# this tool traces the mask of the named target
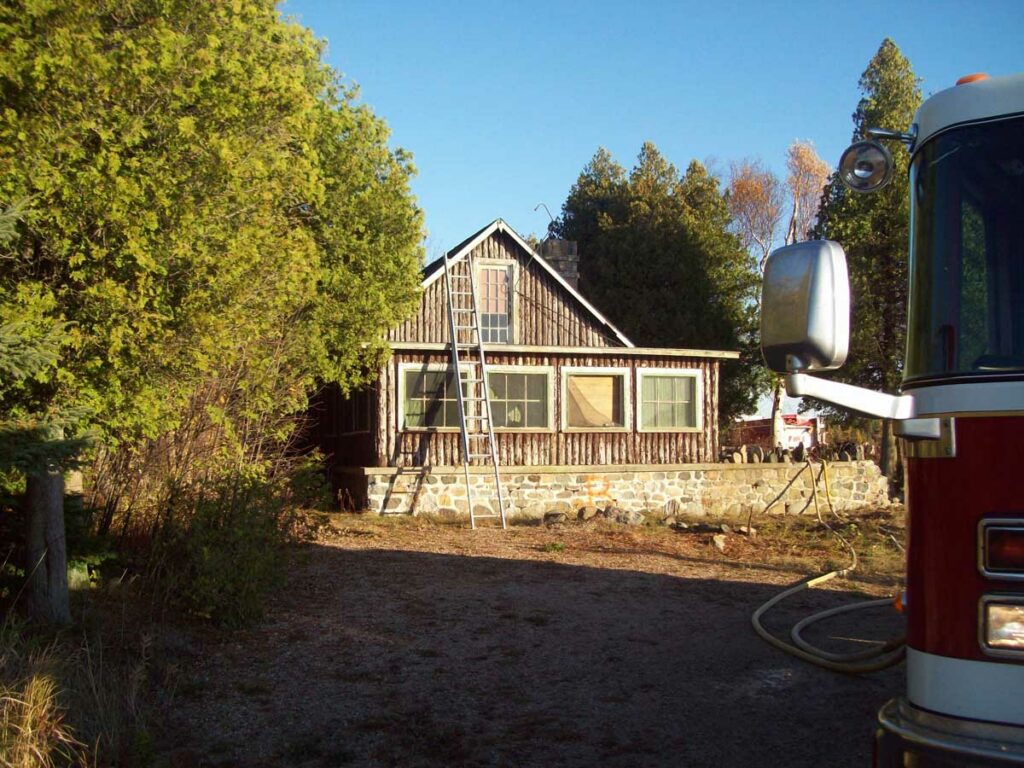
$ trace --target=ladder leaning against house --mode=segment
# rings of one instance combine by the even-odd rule
[[[451,378],[456,390],[460,425],[463,468],[471,527],[475,529],[477,521],[482,518],[498,518],[502,528],[506,528],[506,502],[499,474],[497,453],[487,381],[487,371],[472,258],[471,254],[466,254],[465,273],[450,270],[451,263],[445,253],[444,260],[445,284],[451,343]],[[496,511],[478,513],[475,508],[470,477],[470,465],[478,462],[478,466],[491,466],[493,471]]]

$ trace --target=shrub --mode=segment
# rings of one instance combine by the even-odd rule
[[[289,515],[278,484],[261,478],[243,476],[221,483],[213,492],[192,500],[189,509],[169,509],[163,529],[154,544],[155,575],[169,598],[189,612],[226,626],[240,626],[260,617],[266,593],[278,580],[283,570],[285,532],[289,526]]]

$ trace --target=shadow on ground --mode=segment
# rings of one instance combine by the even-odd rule
[[[262,624],[214,646],[193,662],[167,713],[167,761],[176,765],[419,766],[867,766],[876,708],[903,687],[901,668],[866,677],[846,677],[808,666],[767,646],[750,630],[749,613],[780,589],[777,585],[685,578],[530,561],[316,546],[281,591]],[[895,616],[871,612],[828,625],[832,635],[883,638],[900,632]],[[838,591],[800,595],[769,623],[778,630],[808,613],[860,597]]]

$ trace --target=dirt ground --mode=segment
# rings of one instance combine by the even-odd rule
[[[768,646],[750,628],[750,613],[786,584],[844,561],[842,550],[820,531],[775,527],[752,539],[730,533],[724,554],[712,546],[709,534],[680,533],[664,527],[627,528],[609,523],[479,530],[435,522],[339,516],[323,542],[305,547],[260,625],[214,642],[189,662],[166,715],[167,761],[179,766],[764,766],[868,766],[875,710],[903,688],[902,667],[863,677],[844,676],[810,666]],[[878,516],[857,547],[866,550],[861,582],[837,581],[832,589],[800,593],[766,622],[779,634],[814,610],[897,590],[900,560],[897,545],[884,542],[891,516]],[[894,610],[876,609],[832,621],[809,638],[836,649],[900,634],[901,620]]]

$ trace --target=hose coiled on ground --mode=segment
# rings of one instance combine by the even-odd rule
[[[820,649],[805,640],[800,633],[814,623],[838,614],[892,604],[888,598],[869,600],[825,610],[804,618],[793,627],[790,634],[792,643],[779,639],[764,628],[761,619],[769,610],[794,594],[804,590],[820,586],[837,577],[845,577],[854,571],[858,563],[857,553],[851,544],[821,517],[817,496],[817,481],[814,477],[812,462],[809,458],[805,469],[810,469],[812,477],[812,497],[818,519],[850,552],[851,562],[847,568],[831,571],[819,576],[806,578],[773,597],[761,606],[752,614],[751,621],[754,629],[765,641],[789,654],[825,669],[850,674],[858,674],[879,671],[899,663],[905,657],[905,637],[891,639],[879,647],[863,651],[841,654]],[[842,520],[833,507],[828,481],[827,465],[823,460],[821,475],[824,479],[827,499],[830,510],[838,519]]]

